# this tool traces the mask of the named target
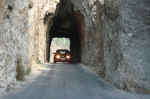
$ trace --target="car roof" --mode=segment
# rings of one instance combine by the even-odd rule
[[[56,52],[61,51],[70,51],[67,49],[60,49],[56,50]]]

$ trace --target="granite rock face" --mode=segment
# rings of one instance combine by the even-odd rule
[[[150,93],[150,88],[149,84],[150,80],[148,75],[150,74],[149,69],[150,65],[149,64],[150,55],[149,54],[150,47],[149,42],[149,37],[150,37],[149,33],[150,27],[149,20],[150,6],[149,8],[150,2],[147,0],[131,0],[133,1],[127,0],[120,0],[122,1],[116,0],[117,1],[109,0],[105,0],[105,7],[106,7],[104,11],[105,15],[103,22],[104,26],[103,30],[104,36],[104,54],[105,72],[106,76],[105,79],[109,81],[119,88],[121,89],[128,90],[135,92]]]
[[[126,0],[128,1],[124,0],[122,1],[121,2],[121,6],[120,10],[121,16],[121,25],[120,38],[119,36],[120,42],[120,47],[123,57],[123,61],[121,62],[122,66],[121,68],[121,64],[118,68],[119,71],[122,71],[122,75],[121,73],[120,77],[125,79],[128,81],[124,81],[127,83],[127,88],[134,88],[130,90],[140,92],[142,92],[141,91],[150,93],[150,84],[149,86],[150,80],[150,76],[149,78],[150,73],[149,68],[150,70],[150,52],[149,54],[150,48],[150,43],[149,45],[150,39],[150,1],[148,0],[136,0],[132,1]]]
[[[106,80],[114,85],[119,88],[125,90],[129,90],[135,92],[150,93],[150,87],[149,85],[150,81],[149,77],[150,73],[149,69],[150,57],[149,53],[150,49],[149,39],[150,37],[149,33],[150,29],[149,19],[150,17],[149,12],[150,14],[150,4],[149,0],[103,0],[105,1],[97,0],[83,0],[75,0],[77,1],[71,0],[75,7],[75,10],[80,12],[84,17],[84,32],[82,32],[83,37],[81,40],[82,44],[81,49],[82,47],[82,62],[89,65],[93,68]]]
[[[81,59],[82,63],[83,63],[90,66],[90,65],[92,66],[91,68],[95,70],[95,71],[99,73],[103,76],[104,76],[104,68],[105,70],[103,63],[104,65],[104,58],[103,43],[102,38],[103,40],[102,27],[102,23],[104,1],[102,0],[75,0],[77,1],[72,0],[72,2],[74,6],[74,10],[75,12],[79,12],[81,14],[79,15],[83,17],[84,18],[80,18],[79,23],[81,30],[80,36],[81,44]]]
[[[16,82],[16,69],[18,58],[21,58],[23,67],[24,67],[25,72],[29,70],[30,69],[33,62],[34,61],[36,61],[36,59],[40,59],[43,64],[45,57],[46,40],[47,24],[44,23],[44,19],[47,13],[54,13],[58,2],[58,0],[42,0],[44,1],[38,0],[0,0],[0,88],[4,89],[4,90],[9,88],[15,86]]]
[[[40,63],[44,63],[46,60],[46,50],[48,35],[48,23],[51,23],[48,21],[51,21],[51,18],[53,15],[55,13],[57,2],[58,4],[59,0],[42,0],[44,1],[38,0],[31,0],[30,3],[33,4],[33,7],[28,11],[29,15],[29,20],[28,18],[30,26],[29,31],[30,36],[29,40],[31,41],[30,44],[29,54],[30,60],[32,63],[35,62],[40,61]],[[52,15],[52,16],[47,15],[50,14]]]
[[[39,63],[45,63],[46,61],[46,54],[48,42],[46,41],[48,41],[49,23],[51,23],[52,18],[55,12],[57,4],[59,3],[59,0],[29,0],[29,3],[28,8],[29,6],[28,15],[29,16],[28,19],[29,27],[28,31],[29,35],[29,62],[30,64]]]
[[[25,69],[29,68],[28,67],[28,37],[29,37],[27,32],[28,24],[28,19],[27,21],[28,15],[28,2],[25,0],[19,1],[21,0],[14,0],[16,1],[8,0],[1,0],[0,8],[1,12],[0,17],[0,88],[9,88],[15,85],[16,79],[16,69],[17,61],[18,57],[21,57],[22,61],[22,65],[23,64]]]

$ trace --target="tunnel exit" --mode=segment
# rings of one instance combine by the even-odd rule
[[[84,31],[84,20],[83,16],[79,11],[75,12],[71,10],[69,11],[70,12],[61,10],[61,8],[58,8],[58,10],[54,17],[53,17],[51,21],[52,24],[49,24],[49,28],[47,42],[47,58],[46,58],[48,62],[52,63],[54,55],[53,54],[56,50],[57,49],[66,49],[70,50],[70,51],[72,55],[72,63],[79,63],[81,62],[81,58],[82,50],[81,52],[82,44],[80,43],[84,43],[84,39],[83,35]]]
[[[54,63],[54,56],[57,50],[64,49],[71,51],[70,50],[70,39],[68,38],[52,38],[52,42],[50,48],[50,63]]]

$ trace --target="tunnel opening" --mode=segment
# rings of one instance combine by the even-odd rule
[[[50,63],[54,63],[54,56],[56,52],[56,51],[61,49],[64,50],[65,49],[70,51],[70,38],[66,38],[60,37],[62,38],[55,37],[53,38],[52,39],[52,40],[50,48]]]
[[[70,42],[70,50],[72,54],[72,63],[80,63],[81,61],[81,43],[83,38],[82,33],[84,29],[83,30],[84,19],[83,15],[78,11],[74,11],[73,9],[73,5],[71,3],[69,4],[65,2],[69,0],[62,0],[57,6],[57,8],[54,16],[51,21],[51,24],[49,24],[48,38],[47,43],[47,49],[46,58],[47,62],[50,62],[51,49],[52,41],[53,38],[69,38]],[[68,10],[68,8],[69,8],[71,9]],[[67,9],[65,9],[66,7]]]

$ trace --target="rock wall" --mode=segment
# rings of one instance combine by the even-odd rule
[[[28,71],[31,67],[32,63],[37,61],[37,58],[42,63],[44,63],[45,59],[46,47],[46,35],[48,23],[47,21],[50,21],[45,19],[48,13],[54,13],[56,8],[56,6],[59,1],[57,0],[42,0],[44,1],[38,0],[13,0],[15,1],[9,0],[0,0],[0,88],[6,89],[15,85],[16,79],[16,69],[17,63],[19,59],[17,58],[21,58],[25,71]]]
[[[22,63],[26,70],[28,67],[28,38],[29,36],[27,31],[28,29],[28,19],[27,21],[28,15],[28,2],[25,0],[19,1],[21,0],[14,0],[16,1],[8,0],[0,0],[0,89],[3,88],[8,88],[13,87],[16,81],[16,69],[18,57],[21,57],[22,61]]]
[[[149,34],[150,25],[149,22],[150,2],[147,0],[120,0],[114,0],[116,1],[110,0],[105,0],[105,8],[104,12],[105,14],[103,31],[105,36],[104,37],[104,57],[106,70],[105,72],[106,76],[105,79],[106,79],[121,89],[128,90],[135,92],[150,93],[150,85],[149,87],[150,80],[148,75],[150,74],[149,69],[150,66],[149,63],[150,56],[148,51],[150,50],[149,39],[150,35]]]
[[[82,63],[86,64],[100,74],[100,76],[117,87],[124,90],[129,90],[135,92],[139,92],[150,93],[150,70],[149,72],[150,67],[149,63],[150,56],[149,52],[150,48],[150,33],[149,35],[150,27],[150,14],[150,1],[148,0],[72,0],[67,3],[72,4],[73,10],[76,14],[76,18],[80,29],[81,51],[81,59]],[[25,70],[30,66],[29,63],[39,60],[43,63],[45,62],[46,54],[46,49],[48,25],[51,17],[49,14],[52,15],[55,13],[57,3],[60,1],[56,0],[17,0],[0,0],[0,87],[5,89],[15,85],[16,79],[15,80],[16,73],[16,69],[18,57],[21,57]],[[44,20],[47,18],[47,14],[49,20]]]
[[[77,1],[72,0],[72,2],[74,6],[74,11],[76,12],[80,12],[81,16],[83,16],[83,21],[79,21],[84,23],[79,23],[81,26],[82,31],[80,35],[81,37],[81,57],[82,63],[86,64],[90,66],[90,65],[92,66],[91,68],[95,70],[95,71],[99,73],[103,76],[104,76],[104,68],[105,70],[103,63],[104,54],[103,47],[102,35],[103,36],[101,29],[102,31],[102,26],[101,22],[102,22],[101,18],[103,13],[103,7],[104,1],[102,0],[98,1],[98,0],[79,0],[75,0]]]
[[[51,15],[55,13],[57,2],[58,4],[59,0],[42,0],[44,1],[38,0],[31,0],[31,4],[33,4],[32,10],[31,8],[29,11],[29,19],[30,27],[29,32],[31,37],[30,38],[31,43],[30,48],[31,48],[30,51],[30,55],[32,62],[35,62],[40,61],[40,63],[44,63],[46,60],[46,49],[47,43],[47,39],[46,35],[47,37],[48,24],[50,20],[48,20],[52,18],[52,16],[48,16],[48,14],[52,14]]]
[[[149,63],[150,56],[148,51],[150,50],[149,39],[150,35],[149,34],[149,30],[150,26],[149,22],[150,2],[147,0],[103,0],[75,0],[71,0],[74,6],[74,10],[80,12],[84,17],[84,32],[82,32],[82,40],[81,38],[82,46],[82,62],[90,66],[96,70],[105,80],[111,83],[117,87],[121,89],[129,91],[146,93],[150,93],[150,85],[149,87],[150,80],[148,75],[150,74],[149,69],[150,66]]]
[[[118,69],[121,71],[122,71],[121,78],[122,78],[126,79],[125,83],[127,83],[127,88],[132,90],[134,91],[141,92],[150,93],[150,76],[149,78],[150,73],[149,68],[150,70],[150,53],[149,55],[150,47],[150,43],[149,45],[150,39],[150,19],[150,1],[148,0],[140,0],[128,1],[123,0],[122,2],[121,0],[121,6],[120,10],[121,16],[121,29],[120,38],[121,50],[123,54],[123,61],[121,62],[122,66],[123,67]]]
[[[121,71],[117,71],[118,67],[119,66],[123,66],[119,63],[121,62],[123,58],[122,53],[120,47],[121,47],[120,40],[120,33],[119,33],[121,28],[121,24],[120,11],[120,0],[114,0],[116,1],[110,0],[105,0],[104,16],[103,21],[103,28],[102,30],[104,34],[104,58],[105,74],[105,79],[115,85],[119,88],[120,87],[125,87],[121,84],[122,78],[120,76]]]

